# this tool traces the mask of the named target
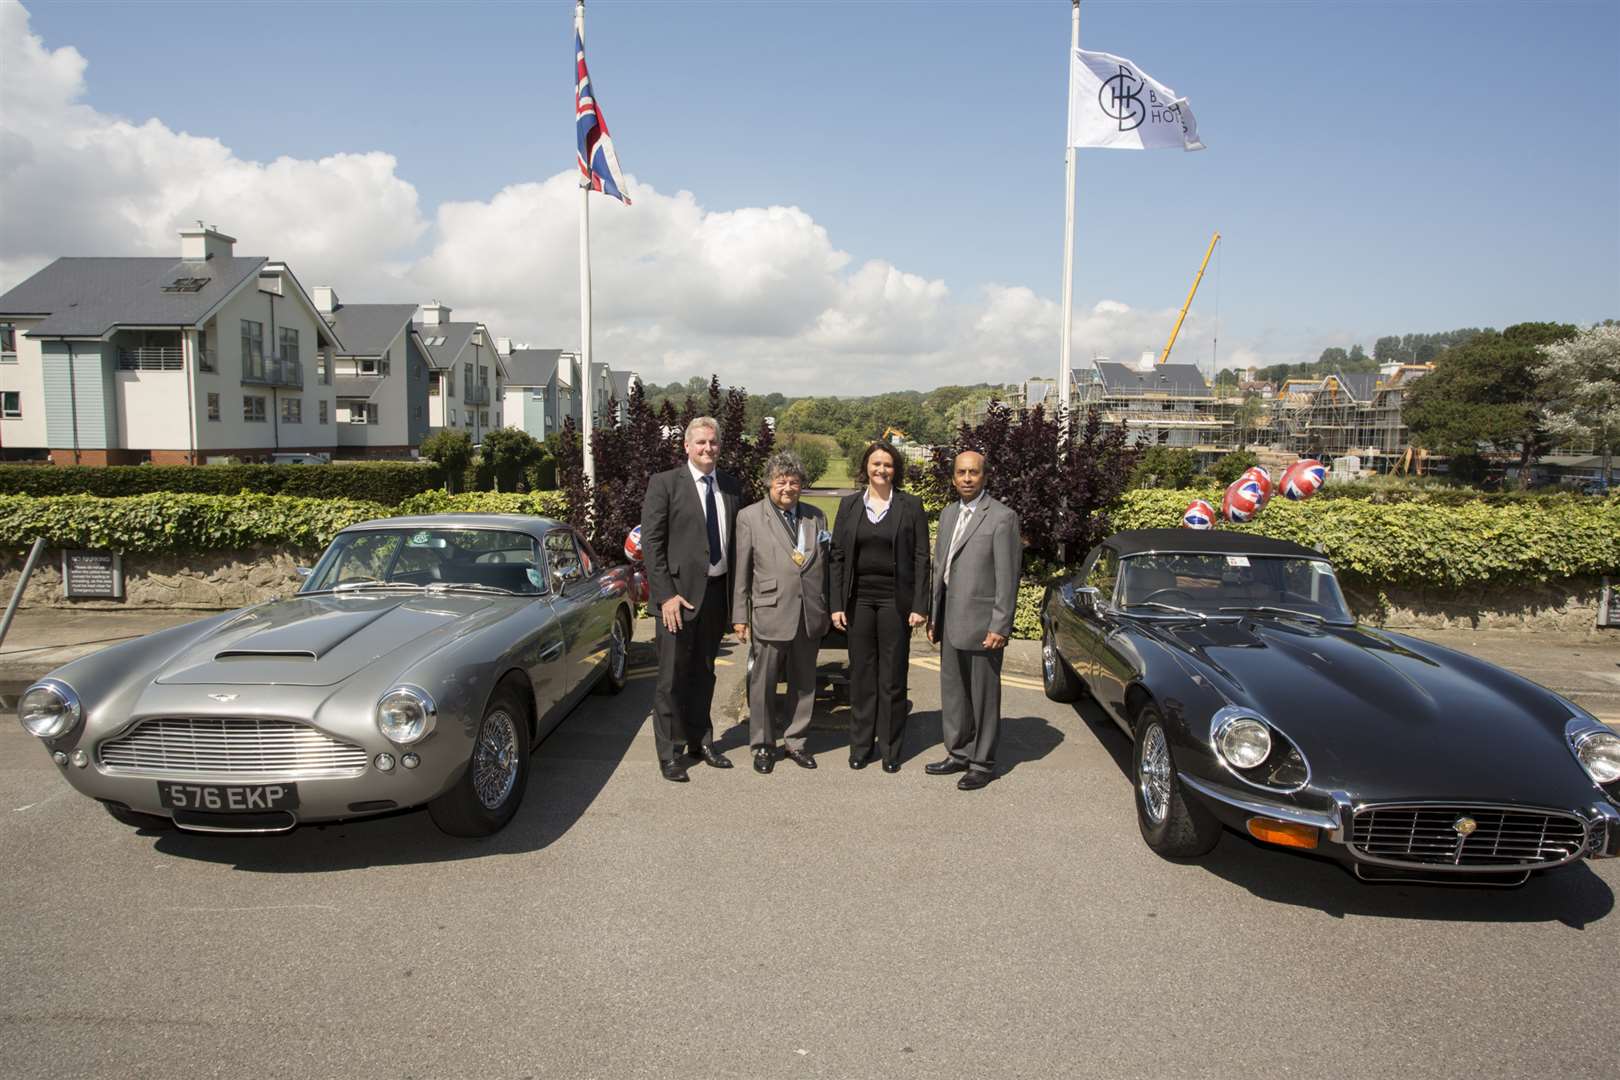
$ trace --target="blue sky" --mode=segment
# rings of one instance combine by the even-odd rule
[[[1213,229],[1226,238],[1197,301],[1184,356],[1208,364],[1219,298],[1220,360],[1309,359],[1326,344],[1372,343],[1375,335],[1544,319],[1584,322],[1620,315],[1620,150],[1610,111],[1620,92],[1620,3],[1118,3],[1084,0],[1081,46],[1124,55],[1192,101],[1207,152],[1080,152],[1076,309],[1110,301],[1140,316],[1077,328],[1076,354],[1159,348]],[[656,3],[598,0],[587,6],[587,48],[594,81],[633,191],[688,192],[704,214],[796,206],[849,261],[835,279],[874,261],[948,290],[953,318],[983,324],[986,287],[1029,289],[1043,305],[1060,298],[1068,3]],[[30,29],[49,51],[71,45],[88,63],[79,100],[99,114],[215,139],[247,163],[381,151],[395,158],[393,176],[414,188],[424,227],[408,242],[379,250],[410,284],[452,289],[468,276],[432,277],[450,264],[443,203],[469,203],[493,212],[503,188],[535,184],[572,168],[571,3],[379,3],[29,3]],[[682,324],[683,313],[619,309],[598,283],[598,310],[622,330],[598,322],[598,337],[644,359],[647,378],[675,377],[682,363],[721,367],[747,342]],[[823,312],[821,337],[781,330],[772,356],[854,352],[917,387],[958,377],[972,361],[934,342],[827,341]],[[629,263],[656,213],[595,201],[592,221],[622,214],[602,243]],[[569,345],[563,303],[535,321],[508,303],[492,308],[525,335]],[[1006,355],[998,370],[1055,368],[1056,326]],[[313,251],[294,271],[320,276],[322,256]],[[1023,306],[1017,319],[1051,319],[1047,308]]]

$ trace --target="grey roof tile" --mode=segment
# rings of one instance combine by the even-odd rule
[[[207,312],[267,263],[266,257],[218,257],[205,261],[182,261],[159,257],[61,257],[0,297],[0,315],[44,314],[48,317],[28,332],[33,337],[74,336],[101,337],[119,325],[183,326],[196,324]],[[182,278],[207,279],[198,291],[165,292],[163,286]]]
[[[383,355],[403,326],[410,321],[416,309],[415,304],[340,304],[332,316],[332,327],[345,346],[340,355],[349,356],[376,357]]]

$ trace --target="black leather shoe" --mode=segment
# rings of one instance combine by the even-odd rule
[[[715,768],[728,769],[733,767],[733,763],[723,755],[716,751],[710,746],[702,746],[689,751],[693,756],[701,758],[708,765]]]
[[[896,773],[900,771],[901,767],[901,762],[889,762],[885,761],[882,766],[884,773]]]
[[[851,769],[859,770],[867,766],[872,759],[868,756],[856,756],[852,755],[849,759],[849,765]]]
[[[993,780],[993,774],[987,771],[970,771],[957,782],[958,790],[976,790],[986,786]]]
[[[689,782],[689,776],[686,768],[677,761],[661,762],[661,775],[667,780],[675,782]]]
[[[817,764],[814,758],[808,751],[796,750],[789,748],[786,752],[786,756],[802,768],[807,769],[817,769]]]
[[[763,747],[754,749],[753,758],[753,764],[755,771],[765,775],[771,773],[774,767],[775,757],[771,749]]]
[[[925,765],[925,772],[930,775],[945,775],[967,771],[968,767],[967,763],[948,757],[940,761]]]

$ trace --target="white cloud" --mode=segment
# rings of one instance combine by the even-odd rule
[[[177,230],[201,218],[238,238],[237,251],[286,260],[307,286],[330,284],[349,302],[443,300],[459,318],[482,318],[497,335],[563,348],[578,344],[578,188],[572,172],[502,189],[486,200],[444,203],[428,214],[391,154],[379,150],[263,163],[241,159],[222,140],[174,131],[157,118],[135,123],[85,106],[86,59],[71,47],[49,48],[30,31],[28,12],[13,0],[0,0],[0,35],[8,54],[0,73],[0,291],[62,254],[177,254]],[[855,264],[805,209],[791,205],[711,210],[686,190],[667,195],[631,176],[632,207],[591,197],[595,357],[661,382],[712,371],[752,389],[851,394],[956,382],[1005,382],[1056,372],[1059,305],[1020,284],[991,284],[964,294],[878,259]],[[1141,310],[1110,298],[1074,313],[1074,356],[1080,364],[1097,354],[1125,360],[1161,347],[1176,310]],[[1182,330],[1175,358],[1209,362],[1209,331],[1195,314]]]

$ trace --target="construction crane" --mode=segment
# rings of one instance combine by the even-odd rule
[[[1213,236],[1202,262],[1192,284],[1191,288],[1158,363],[1163,364],[1167,362],[1189,308],[1197,291],[1210,259],[1220,238],[1218,230]]]

